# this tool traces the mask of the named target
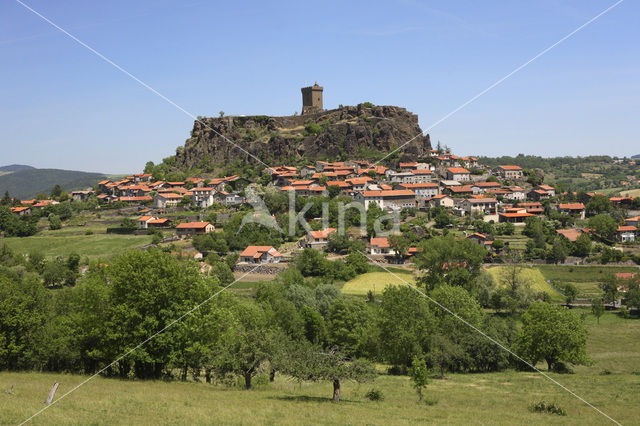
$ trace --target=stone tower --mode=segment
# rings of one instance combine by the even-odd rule
[[[303,104],[302,109],[302,114],[312,113],[319,112],[323,111],[323,87],[319,86],[317,82],[312,86],[301,88]]]

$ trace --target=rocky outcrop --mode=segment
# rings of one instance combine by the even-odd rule
[[[205,169],[241,161],[253,161],[245,150],[270,165],[294,164],[306,161],[323,160],[333,161],[378,159],[413,138],[415,138],[393,157],[397,162],[428,155],[431,148],[429,135],[423,136],[418,123],[418,117],[404,108],[393,106],[369,106],[361,104],[327,111],[299,116],[276,117],[264,116],[233,116],[217,118],[205,118],[195,122],[191,135],[183,147],[177,149],[175,165],[182,169]],[[243,148],[238,148],[226,141],[225,137]]]

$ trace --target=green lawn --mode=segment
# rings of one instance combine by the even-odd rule
[[[137,236],[133,235],[101,234],[96,233],[92,235],[80,235],[68,232],[64,228],[58,231],[49,231],[29,237],[19,237],[3,238],[2,242],[7,244],[12,249],[21,253],[27,253],[34,250],[40,251],[47,257],[66,256],[74,252],[91,259],[100,258],[107,258],[118,253],[151,243],[152,237],[147,235]]]
[[[342,384],[342,402],[330,402],[331,383],[302,383],[277,375],[274,384],[267,384],[263,377],[256,389],[249,391],[217,385],[190,382],[136,381],[96,378],[49,408],[33,420],[33,424],[274,424],[375,424],[379,425],[431,423],[446,424],[580,424],[608,424],[607,419],[537,373],[507,371],[498,373],[448,375],[445,380],[431,379],[424,396],[434,404],[418,404],[416,394],[407,377],[381,375],[373,383],[361,384],[347,382]],[[594,365],[575,368],[575,374],[566,375],[548,374],[553,378],[623,424],[638,424],[640,377],[640,320],[624,320],[611,313],[605,313],[598,326],[590,314],[586,319],[590,334],[588,350]],[[87,376],[43,373],[13,373],[1,372],[0,380],[0,424],[17,424],[43,407],[43,402],[54,382],[59,382],[58,398],[84,380]],[[567,411],[567,417],[529,412],[528,406],[542,400],[556,403]],[[372,388],[380,389],[386,399],[379,402],[370,401],[363,395]],[[609,375],[600,374],[606,369],[610,371]],[[13,390],[11,395],[3,390]]]
[[[537,268],[529,267],[524,267],[520,273],[521,279],[525,280],[530,286],[534,290],[538,292],[544,291],[549,295],[552,302],[563,302],[565,297],[557,291],[546,281],[544,276]],[[507,272],[507,266],[495,266],[493,267],[487,268],[487,272],[491,275],[498,284]]]
[[[558,286],[565,283],[573,283],[579,290],[578,297],[591,299],[601,295],[601,291],[599,285],[607,274],[621,272],[640,272],[639,268],[631,266],[576,266],[554,265],[540,265],[535,267],[540,270],[545,279],[550,281]]]
[[[385,288],[390,285],[406,284],[403,280],[413,283],[415,282],[415,278],[412,273],[402,270],[394,270],[393,273],[399,277],[397,277],[386,271],[370,272],[360,275],[345,283],[341,290],[343,294],[350,295],[356,295],[360,296],[365,295],[371,290],[376,294],[381,294],[384,289]]]

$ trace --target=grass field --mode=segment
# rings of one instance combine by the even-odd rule
[[[621,195],[626,197],[630,197],[634,198],[636,197],[640,197],[640,189],[631,189],[633,190],[629,190],[621,191]]]
[[[40,251],[47,257],[66,256],[74,252],[91,259],[100,258],[107,258],[127,250],[142,246],[151,242],[152,237],[147,235],[136,236],[132,235],[103,234],[83,235],[72,234],[64,232],[64,227],[58,235],[55,230],[33,236],[21,238],[19,237],[3,238],[2,242],[7,244],[12,249],[21,253],[27,253],[34,250]]]
[[[529,267],[524,267],[520,273],[521,279],[526,280],[532,289],[538,292],[544,291],[549,295],[552,302],[560,302],[564,301],[564,297],[549,284],[541,272],[537,268]],[[502,277],[507,271],[505,266],[496,266],[486,269],[492,276],[496,282],[500,282]]]
[[[639,272],[639,268],[631,266],[575,266],[553,265],[541,265],[536,267],[541,272],[545,279],[555,283],[572,283],[579,289],[578,298],[594,298],[602,294],[599,285],[607,274],[619,272]]]
[[[537,373],[508,371],[497,373],[448,375],[445,380],[431,379],[424,396],[433,405],[418,404],[416,394],[407,377],[382,375],[372,383],[360,384],[348,382],[342,384],[342,402],[330,402],[331,386],[328,382],[314,383],[299,383],[278,375],[274,384],[263,384],[250,391],[216,385],[188,382],[136,381],[96,378],[45,411],[33,420],[33,424],[239,424],[408,424],[424,423],[453,424],[608,424],[607,419]],[[588,352],[594,362],[591,366],[577,367],[572,375],[548,374],[622,424],[637,424],[640,405],[637,395],[640,388],[640,320],[624,320],[607,311],[597,326],[592,315],[587,315],[587,325],[590,331]],[[87,376],[37,373],[4,373],[0,374],[0,390],[12,390],[13,394],[0,392],[0,424],[17,424],[44,407],[43,403],[53,382],[59,382],[58,398],[84,380]],[[528,406],[541,400],[557,403],[567,411],[567,417],[529,412]],[[372,388],[380,389],[386,399],[378,402],[370,401],[363,395]],[[602,375],[604,369],[610,370],[611,374]]]
[[[341,290],[343,294],[362,296],[367,294],[370,290],[374,292],[374,294],[381,294],[384,289],[385,288],[390,285],[397,285],[399,284],[406,285],[403,280],[413,283],[415,282],[415,278],[412,273],[402,270],[394,270],[393,273],[399,277],[397,277],[385,271],[370,272],[360,275],[353,279],[345,283]]]

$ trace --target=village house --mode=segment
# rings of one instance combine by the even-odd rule
[[[153,219],[148,221],[147,224],[148,227],[157,228],[165,228],[171,226],[171,220],[167,218],[155,218]]]
[[[501,184],[497,182],[475,182],[474,184],[470,184],[474,195],[479,194],[483,194],[487,192],[487,191],[496,190],[501,188]]]
[[[459,182],[468,181],[470,180],[470,172],[464,168],[458,167],[452,167],[447,169],[446,174],[447,180],[451,180]]]
[[[244,251],[240,254],[239,261],[243,263],[259,264],[278,263],[282,260],[282,254],[277,251],[273,246],[247,246]]]
[[[453,208],[454,206],[454,199],[448,195],[442,194],[431,198],[428,202],[431,207],[436,207]]]
[[[569,241],[574,243],[577,239],[582,233],[582,231],[578,229],[559,229],[555,232],[559,235],[565,238]]]
[[[414,191],[416,195],[416,199],[419,201],[423,201],[426,199],[439,195],[440,189],[438,185],[434,183],[404,183],[399,185],[401,188],[409,190]]]
[[[470,198],[462,201],[461,206],[462,210],[468,215],[472,215],[474,213],[481,213],[485,215],[495,215],[497,212],[497,200],[493,198]]]
[[[532,189],[527,195],[529,199],[535,200],[537,201],[541,200],[548,199],[552,196],[546,191],[541,189]]]
[[[171,192],[166,193],[158,193],[154,198],[154,208],[163,209],[171,207],[175,207],[179,204],[183,197],[182,195]]]
[[[190,191],[193,193],[192,197],[193,205],[199,207],[203,208],[207,208],[213,205],[214,200],[213,195],[215,190],[211,187],[195,187]]]
[[[461,185],[459,186],[453,186],[446,188],[446,192],[455,197],[458,197],[469,196],[473,195],[473,190],[471,186],[472,185]]]
[[[617,228],[617,236],[619,241],[623,243],[631,242],[635,242],[638,232],[638,228],[633,226],[624,225]]]
[[[508,200],[515,201],[523,201],[525,200],[527,195],[525,190],[523,188],[517,187],[509,187],[508,192],[503,195],[503,198]]]
[[[565,213],[571,216],[584,220],[585,218],[585,208],[584,204],[580,203],[559,203],[556,210],[560,213]]]
[[[139,229],[148,229],[148,222],[155,219],[155,217],[146,215],[141,217],[138,220],[138,225]]]
[[[90,196],[95,194],[95,192],[91,190],[86,190],[84,191],[74,191],[70,193],[70,194],[72,201],[85,202],[89,200]]]
[[[337,230],[334,228],[327,228],[327,229],[315,231],[311,231],[307,234],[305,244],[306,247],[319,249],[323,248],[327,245],[328,241],[328,236]]]
[[[555,197],[556,193],[555,192],[555,188],[549,185],[546,185],[542,184],[544,185],[539,185],[534,187],[533,190],[538,190],[545,191],[549,196],[550,197]]]
[[[523,171],[521,167],[513,165],[500,165],[493,169],[493,174],[500,177],[504,179],[514,179],[512,180],[522,179],[523,175]]]
[[[625,225],[629,226],[633,226],[638,227],[638,226],[640,222],[640,216],[638,216],[634,217],[625,219]]]
[[[404,189],[405,190],[391,190],[369,191],[364,191],[357,193],[355,199],[364,204],[366,210],[371,203],[376,203],[383,210],[408,208],[412,207],[416,207],[416,196],[413,191]]]
[[[466,238],[484,247],[489,246],[494,242],[490,238],[483,234],[479,233],[474,233],[470,235]]]
[[[534,217],[535,215],[531,213],[525,212],[502,212],[498,214],[500,223],[505,222],[509,222],[518,225],[523,225],[528,217]]]
[[[369,248],[369,254],[374,255],[394,255],[395,251],[391,249],[389,242],[387,237],[374,237],[370,239]]]
[[[28,206],[21,206],[17,207],[11,207],[11,211],[19,216],[22,216],[31,214],[31,208]]]
[[[200,235],[210,233],[214,231],[214,227],[211,223],[207,222],[188,222],[176,225],[176,234],[179,236],[187,236]]]
[[[353,191],[364,191],[368,182],[372,182],[374,180],[370,177],[366,176],[363,177],[360,177],[348,179],[345,182],[352,186]]]

